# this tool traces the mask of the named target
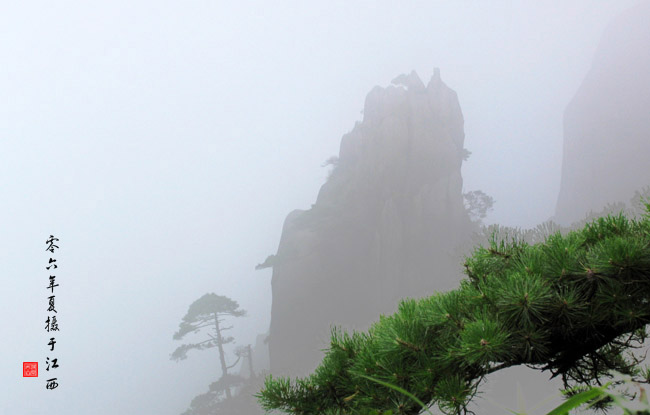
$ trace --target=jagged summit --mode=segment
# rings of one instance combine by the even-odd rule
[[[463,205],[461,167],[463,159],[463,118],[456,94],[440,80],[439,71],[435,71],[426,89],[415,72],[395,78],[391,86],[373,88],[366,96],[363,121],[342,137],[338,158],[332,160],[334,167],[311,210],[295,210],[286,217],[277,254],[272,258],[273,274],[272,280],[273,300],[269,347],[272,373],[286,375],[304,375],[314,369],[320,359],[330,333],[330,324],[349,329],[366,329],[380,314],[393,312],[400,298],[424,296],[453,287],[461,277],[457,259],[451,256],[454,246],[464,240],[471,230],[471,223]]]
[[[391,81],[391,84],[398,86],[404,86],[407,90],[416,91],[422,91],[426,88],[418,75],[414,69],[410,74],[402,74],[398,76]],[[427,87],[428,88],[436,87],[442,82],[440,75],[440,69],[436,67]]]
[[[424,85],[415,71],[414,70],[408,75],[404,74],[400,75],[392,80],[391,83],[395,85],[401,85],[405,86],[409,90],[424,90]]]

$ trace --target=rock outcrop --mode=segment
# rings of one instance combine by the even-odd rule
[[[645,1],[624,13],[612,22],[606,30],[595,55],[592,67],[564,114],[564,148],[561,185],[556,211],[555,220],[563,225],[583,218],[591,210],[599,212],[606,204],[629,200],[636,191],[650,185],[650,23],[650,2]]]
[[[269,258],[263,266],[273,266],[272,288],[273,298],[269,343],[271,371],[274,375],[303,376],[311,372],[324,356],[321,350],[329,346],[330,326],[364,330],[382,314],[395,312],[399,298],[430,296],[433,292],[454,288],[461,278],[461,256],[455,249],[471,233],[472,225],[463,204],[461,166],[465,153],[464,146],[463,118],[456,93],[442,82],[437,69],[426,87],[415,72],[398,77],[392,82],[399,86],[375,87],[366,97],[363,120],[342,138],[338,158],[329,159],[334,168],[311,209],[293,211],[286,217],[277,254]]]

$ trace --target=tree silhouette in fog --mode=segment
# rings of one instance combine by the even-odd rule
[[[494,203],[494,199],[480,190],[472,191],[463,194],[465,207],[471,219],[476,222],[479,222],[486,217],[488,211],[492,210]]]
[[[225,317],[241,317],[246,315],[246,311],[239,308],[238,302],[226,297],[210,293],[203,296],[190,305],[188,312],[183,318],[179,326],[179,330],[173,335],[173,340],[180,340],[190,333],[196,333],[204,329],[208,339],[196,343],[182,344],[171,354],[170,359],[177,361],[186,359],[188,351],[193,349],[202,350],[218,347],[222,376],[216,383],[219,387],[217,392],[225,391],[226,397],[231,398],[230,388],[236,383],[237,379],[228,374],[228,370],[238,363],[244,353],[237,353],[238,359],[229,367],[226,362],[223,345],[234,342],[234,338],[224,336],[223,332],[229,330],[232,326],[226,327],[222,325]]]

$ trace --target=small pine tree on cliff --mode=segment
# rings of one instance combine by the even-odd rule
[[[218,347],[222,375],[220,379],[212,385],[218,386],[218,393],[225,392],[227,399],[232,397],[230,389],[241,380],[236,377],[228,374],[228,370],[236,365],[239,361],[240,355],[236,362],[227,367],[223,346],[234,341],[233,337],[224,336],[224,332],[233,327],[225,327],[221,324],[225,316],[238,317],[245,316],[247,311],[239,309],[237,302],[227,297],[211,293],[204,295],[191,304],[187,313],[179,325],[179,329],[173,336],[173,340],[179,340],[188,334],[198,332],[205,327],[209,338],[197,343],[184,344],[180,346],[171,354],[170,359],[178,361],[186,359],[188,351],[194,349],[200,350]],[[214,335],[210,334],[210,330],[214,330]]]
[[[264,409],[296,414],[367,414],[390,410],[394,414],[418,414],[424,409],[408,396],[375,381],[389,383],[410,392],[427,405],[436,405],[446,414],[466,414],[468,404],[487,375],[510,366],[523,365],[550,372],[553,377],[561,377],[565,387],[600,385],[613,370],[633,376],[639,381],[649,382],[648,373],[639,368],[640,359],[626,352],[644,342],[650,317],[650,204],[646,204],[646,213],[641,220],[630,220],[621,214],[597,219],[564,236],[558,232],[533,245],[520,241],[498,242],[494,238],[488,246],[479,248],[464,263],[467,276],[458,289],[419,300],[404,299],[394,315],[380,318],[367,333],[355,332],[351,335],[333,329],[330,347],[320,365],[310,377],[295,380],[267,377],[264,388],[257,396]]]

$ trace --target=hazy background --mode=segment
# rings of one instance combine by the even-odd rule
[[[473,154],[463,168],[465,191],[481,189],[496,200],[495,209],[484,222],[531,227],[553,216],[561,174],[562,114],[587,72],[595,49],[608,21],[635,1],[473,2],[469,1],[395,2],[276,2],[160,1],[116,2],[4,2],[0,16],[0,261],[2,284],[0,291],[0,414],[178,414],[219,375],[217,351],[190,352],[187,361],[171,362],[168,355],[181,343],[171,339],[189,305],[207,291],[231,297],[249,312],[249,317],[232,320],[237,344],[253,343],[256,335],[268,329],[271,305],[270,270],[254,272],[254,266],[276,251],[283,221],[289,210],[310,207],[328,173],[322,162],[338,152],[340,139],[360,118],[365,96],[374,85],[386,86],[397,75],[415,69],[425,81],[438,66],[444,82],[457,91],[465,119],[466,146]],[[50,234],[60,237],[55,295],[60,327],[54,352],[49,352],[49,334],[44,329],[48,298],[45,241]],[[22,361],[39,361],[39,379],[21,377]],[[60,368],[45,373],[45,357],[58,357]],[[59,389],[45,390],[45,378],[59,377]]]

